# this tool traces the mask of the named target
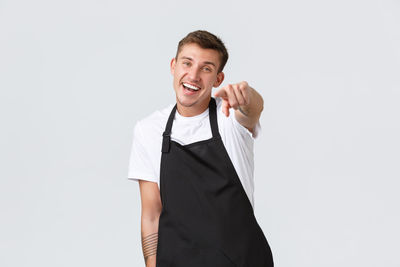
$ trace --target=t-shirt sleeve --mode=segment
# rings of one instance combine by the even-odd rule
[[[155,176],[155,171],[152,164],[148,149],[146,149],[146,143],[141,129],[140,120],[134,126],[133,134],[133,138],[130,156],[129,160],[128,179],[136,181],[140,180],[144,180],[158,183],[156,174]]]

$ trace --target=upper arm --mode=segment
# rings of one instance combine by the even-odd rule
[[[158,218],[161,212],[162,206],[160,195],[160,192],[157,183],[143,180],[139,180],[140,193],[141,197],[142,217],[144,219],[152,221]]]
[[[139,120],[135,125],[133,132],[133,139],[129,161],[128,178],[132,180],[138,181],[140,179],[158,183],[158,176],[155,167],[158,164],[154,162],[159,157],[160,151],[155,149],[152,143],[153,141],[146,130],[144,134]]]

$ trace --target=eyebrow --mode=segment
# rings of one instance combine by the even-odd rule
[[[212,65],[215,67],[216,67],[216,64],[212,62],[209,61],[205,61],[202,63]],[[183,59],[187,59],[188,60],[193,61],[193,59],[189,57],[184,56],[180,57]]]

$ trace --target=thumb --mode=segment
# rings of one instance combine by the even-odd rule
[[[228,101],[224,100],[222,102],[222,112],[226,115],[224,116],[229,117],[229,112],[230,106]]]

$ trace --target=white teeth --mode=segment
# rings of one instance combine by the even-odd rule
[[[198,90],[201,88],[185,83],[183,83],[184,86],[197,91]]]

